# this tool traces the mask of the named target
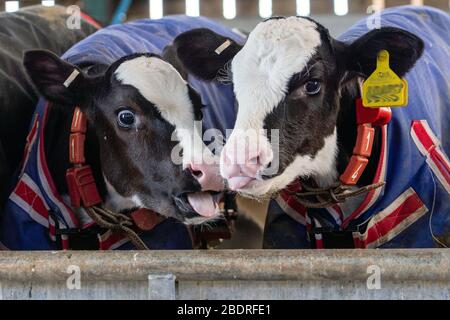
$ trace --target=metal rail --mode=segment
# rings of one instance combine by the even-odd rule
[[[402,250],[222,250],[200,251],[143,251],[85,252],[81,251],[51,252],[0,252],[0,299],[44,299],[48,298],[65,299],[162,299],[166,298],[201,299],[232,298],[263,299],[291,298],[296,299],[326,299],[381,298],[386,299],[437,298],[450,299],[450,251],[446,249]]]

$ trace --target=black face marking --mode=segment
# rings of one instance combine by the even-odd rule
[[[194,116],[196,121],[200,121],[203,119],[202,108],[204,108],[204,106],[202,103],[200,95],[190,86],[188,86],[188,92],[189,96],[194,108]]]

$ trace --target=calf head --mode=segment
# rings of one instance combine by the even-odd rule
[[[396,28],[383,28],[371,31],[351,44],[345,44],[330,37],[328,30],[308,17],[273,18],[262,22],[251,32],[245,45],[241,48],[235,44],[222,56],[213,51],[227,40],[206,29],[194,30],[182,35],[175,40],[180,60],[196,75],[205,79],[212,79],[217,72],[223,75],[224,67],[230,74],[239,108],[235,128],[222,151],[221,160],[221,175],[228,180],[229,187],[245,195],[257,197],[270,195],[286,187],[298,177],[315,179],[317,183],[324,186],[337,180],[338,175],[336,161],[339,146],[337,133],[338,117],[342,111],[341,102],[342,93],[350,85],[367,77],[374,71],[378,52],[386,48],[391,54],[391,67],[401,77],[415,64],[423,50],[423,42],[413,34]],[[197,66],[196,57],[202,60],[204,65],[209,66],[207,71]],[[190,49],[188,42],[194,43]],[[195,46],[203,46],[203,51]],[[216,66],[216,70],[211,70],[211,66]]]
[[[113,210],[122,211],[137,208],[148,208],[169,217],[174,217],[186,223],[200,223],[218,215],[217,204],[213,196],[223,189],[223,183],[212,155],[203,144],[198,132],[195,128],[195,121],[201,119],[201,101],[199,95],[188,85],[175,68],[160,57],[150,54],[136,54],[122,58],[108,67],[106,71],[94,76],[89,76],[77,67],[62,60],[49,51],[30,51],[25,54],[24,63],[29,75],[37,88],[45,98],[61,107],[79,106],[87,116],[89,129],[94,131],[99,147],[100,164],[107,191],[105,204]],[[66,80],[75,70],[80,73],[68,84]]]

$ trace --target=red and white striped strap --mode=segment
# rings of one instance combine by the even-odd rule
[[[306,219],[307,209],[301,204],[296,200],[295,196],[292,196],[289,191],[283,190],[280,194],[280,196],[275,200],[282,210],[292,218],[302,225],[307,225]]]
[[[300,185],[297,181],[281,192],[279,196],[275,200],[284,213],[288,215],[299,223],[305,226],[308,224],[307,219],[307,208],[302,205],[292,193],[298,192],[300,189]],[[341,210],[339,206],[335,205],[334,207],[326,208],[332,217],[338,225],[342,225],[341,224],[343,220],[343,215]]]
[[[25,165],[28,161],[29,156],[33,146],[36,140],[37,134],[39,127],[39,118],[40,117],[36,116],[34,118],[32,127],[26,139],[26,143],[22,159],[20,175],[24,173]]]
[[[410,226],[425,214],[428,210],[413,188],[409,188],[404,192],[392,203],[385,209],[374,216],[370,221],[364,234],[357,232],[353,233],[354,242],[356,248],[376,248],[388,242]]]
[[[317,249],[324,249],[323,238],[322,234],[318,233],[314,233],[316,248]],[[314,223],[316,228],[321,228],[322,226],[318,220],[316,219],[314,219]]]
[[[130,239],[126,236],[120,233],[116,233],[110,230],[109,230],[104,233],[105,234],[98,235],[99,245],[99,249],[102,250],[113,250],[118,248],[128,242],[130,242]]]
[[[412,122],[411,131],[411,136],[421,154],[427,158],[426,161],[433,172],[446,190],[449,195],[450,193],[450,162],[446,154],[439,147],[441,143],[431,129],[426,120],[417,120]]]

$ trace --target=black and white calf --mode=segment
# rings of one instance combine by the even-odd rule
[[[175,218],[187,223],[200,223],[219,214],[212,193],[223,190],[223,182],[212,154],[203,144],[199,132],[195,130],[194,122],[201,119],[201,102],[199,96],[185,81],[174,67],[160,57],[152,54],[137,54],[124,57],[108,67],[99,66],[93,76],[47,51],[37,50],[26,52],[24,59],[24,64],[33,82],[44,97],[52,103],[45,132],[48,164],[60,194],[68,194],[65,173],[69,166],[68,155],[69,134],[74,106],[79,106],[87,116],[88,129],[86,156],[93,169],[107,207],[117,212],[122,212],[136,208],[148,208],[165,216]],[[177,163],[174,150],[182,150],[181,163]]]
[[[356,247],[360,248],[448,246],[450,222],[450,162],[446,154],[450,151],[450,121],[448,84],[450,77],[448,45],[450,21],[446,13],[430,8],[410,7],[391,8],[382,13],[382,28],[370,30],[367,20],[360,21],[336,41],[323,26],[309,18],[297,17],[270,19],[261,23],[252,31],[243,47],[234,44],[220,56],[213,51],[227,40],[205,29],[195,30],[180,36],[175,42],[180,60],[187,66],[197,66],[201,60],[208,69],[191,67],[190,71],[205,79],[210,79],[227,71],[232,82],[239,107],[235,128],[222,152],[221,171],[230,188],[244,195],[257,198],[279,195],[270,205],[266,222],[265,248],[291,248]],[[391,122],[388,117],[363,121],[370,112],[360,104],[361,83],[374,72],[378,54],[383,50],[389,51],[391,68],[399,77],[406,77],[409,84],[409,104],[403,108],[392,108]],[[363,142],[358,137],[374,142],[371,153],[365,158],[358,155]],[[371,134],[360,135],[356,132],[367,132]],[[345,187],[336,187],[341,181]],[[345,182],[349,176],[352,183]]]
[[[60,58],[46,51],[30,51],[25,56],[25,66],[32,81],[49,103],[42,98],[36,109],[25,152],[25,160],[15,186],[9,196],[0,225],[0,242],[8,248],[20,250],[61,248],[54,233],[55,215],[60,228],[73,229],[86,227],[101,249],[132,249],[108,228],[91,213],[88,218],[82,209],[73,212],[78,206],[77,190],[81,189],[80,184],[74,183],[77,162],[70,162],[68,149],[75,150],[68,138],[74,134],[78,142],[86,138],[83,164],[91,166],[97,188],[106,208],[132,217],[148,247],[156,249],[191,249],[193,238],[185,224],[198,224],[220,218],[217,202],[224,186],[218,163],[210,150],[203,143],[200,129],[196,122],[201,119],[205,129],[218,128],[223,132],[234,124],[234,112],[222,112],[235,104],[232,89],[217,83],[207,83],[189,75],[180,65],[171,45],[174,38],[183,32],[201,27],[207,27],[238,41],[242,37],[229,29],[203,17],[189,17],[179,15],[157,20],[144,19],[104,28],[72,47]],[[77,105],[87,119],[87,134],[79,128]],[[168,218],[152,228],[156,220],[150,210]],[[69,195],[75,200],[61,199],[61,195]],[[90,202],[83,199],[83,205],[91,209]],[[70,181],[66,181],[67,168]],[[145,224],[147,229],[139,228]]]
[[[406,31],[395,28],[383,28],[370,32],[351,44],[345,44],[330,37],[327,29],[311,19],[299,17],[273,18],[261,23],[251,32],[245,45],[239,49],[235,43],[230,49],[231,53],[222,57],[212,51],[226,40],[207,30],[195,30],[181,36],[174,42],[179,48],[180,60],[184,61],[188,69],[197,57],[209,65],[208,57],[216,68],[216,73],[199,68],[190,71],[206,79],[214,77],[229,62],[228,58],[232,54],[231,66],[228,71],[233,82],[235,94],[239,107],[235,128],[222,152],[221,173],[228,181],[229,187],[245,195],[260,197],[275,193],[285,188],[298,177],[312,178],[321,186],[325,187],[337,181],[340,172],[345,168],[355,144],[356,132],[354,101],[359,95],[359,81],[374,72],[377,53],[382,49],[388,49],[392,57],[391,66],[398,75],[404,76],[422,54],[423,42],[416,36]],[[279,131],[279,151],[276,155],[271,145],[270,135],[273,128]],[[203,46],[204,54],[196,55],[199,49],[192,51],[186,41],[195,38]],[[360,180],[362,184],[371,180],[375,168],[370,166]],[[279,168],[275,174],[265,175],[264,170],[276,160]],[[256,134],[255,143],[250,143],[252,134]],[[376,142],[374,158],[379,154]]]

